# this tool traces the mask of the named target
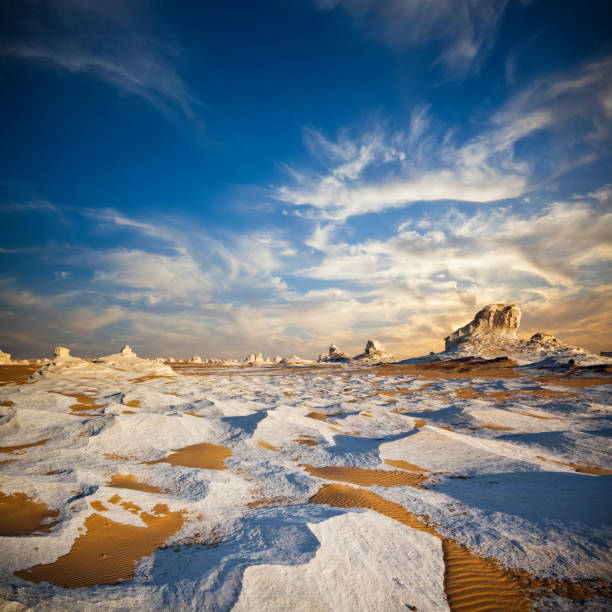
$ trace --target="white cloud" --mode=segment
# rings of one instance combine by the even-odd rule
[[[528,211],[480,206],[462,213],[456,210],[414,213],[387,239],[350,241],[351,229],[320,225],[307,240],[315,250],[305,249],[269,232],[213,239],[192,227],[172,226],[152,220],[145,222],[107,213],[102,227],[111,232],[110,219],[117,219],[115,230],[134,232],[136,237],[155,235],[159,253],[136,248],[83,250],[63,257],[63,248],[52,251],[60,262],[98,272],[95,281],[79,283],[73,274],[62,282],[62,291],[52,295],[20,289],[17,280],[4,279],[0,284],[0,314],[12,323],[3,330],[0,347],[16,354],[28,350],[30,355],[48,354],[55,343],[66,342],[86,354],[111,352],[127,341],[143,354],[185,356],[196,353],[211,356],[239,357],[257,349],[269,354],[297,353],[310,358],[324,350],[332,340],[356,355],[369,336],[379,339],[398,356],[421,354],[442,348],[442,338],[454,328],[467,322],[478,308],[489,302],[517,302],[524,308],[524,333],[542,329],[600,351],[610,332],[609,305],[612,279],[606,279],[612,258],[612,214],[596,198],[553,203],[540,210],[533,204]],[[288,278],[298,279],[298,289],[289,286]]]
[[[89,74],[122,91],[143,98],[169,116],[187,118],[199,132],[204,128],[198,114],[202,104],[189,88],[177,69],[180,59],[180,46],[174,42],[160,37],[155,32],[152,16],[148,13],[146,3],[117,1],[97,2],[66,0],[50,3],[44,3],[28,0],[14,5],[4,16],[11,23],[12,35],[5,38],[0,47],[0,54],[18,59],[45,63],[72,73]]]
[[[464,142],[456,143],[453,131],[436,124],[427,107],[417,107],[405,132],[378,125],[366,131],[352,135],[345,128],[333,141],[314,129],[305,130],[305,146],[324,171],[291,171],[291,181],[277,187],[271,194],[276,200],[303,209],[302,216],[342,221],[352,216],[398,208],[417,201],[455,200],[484,203],[518,197],[580,165],[595,160],[609,148],[602,136],[609,133],[609,123],[600,89],[612,76],[612,59],[588,63],[572,73],[552,76],[539,80],[517,94],[491,115],[481,131]],[[545,141],[545,156],[534,144],[517,153],[517,143],[544,132],[555,139]]]

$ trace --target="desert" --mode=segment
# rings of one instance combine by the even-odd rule
[[[114,355],[88,360],[73,357],[67,347],[58,347],[49,362],[2,364],[0,437],[1,595],[8,609],[107,608],[254,610],[329,609],[505,610],[607,608],[610,596],[611,479],[610,412],[612,360],[540,335],[519,341],[520,308],[494,303],[480,310],[471,323],[454,333],[441,353],[396,362],[376,341],[368,341],[365,352],[352,358],[334,345],[318,359],[274,360],[252,355],[243,360],[194,359],[170,362],[140,358],[128,345]]]

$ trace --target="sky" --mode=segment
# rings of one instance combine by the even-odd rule
[[[48,356],[56,345],[70,346],[73,354],[88,357],[116,352],[126,342],[141,356],[243,357],[252,352],[315,357],[332,343],[357,355],[370,337],[400,358],[442,350],[443,338],[489,303],[516,303],[523,309],[522,338],[541,330],[593,351],[612,350],[611,292],[612,226],[612,5],[604,0],[439,0],[262,0],[258,1],[0,0],[0,348],[19,358]]]

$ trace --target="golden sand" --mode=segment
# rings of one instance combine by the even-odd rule
[[[316,446],[318,445],[317,441],[310,439],[296,439],[293,441],[301,445],[308,446]]]
[[[70,551],[51,564],[41,565],[15,572],[16,576],[35,583],[45,582],[64,587],[73,588],[115,583],[133,578],[136,561],[149,556],[171,536],[178,532],[185,520],[183,512],[171,512],[166,505],[158,504],[153,510],[153,515],[143,511],[139,516],[147,526],[141,527],[115,522],[97,513],[92,514],[85,521],[86,532],[76,539]]]
[[[107,511],[108,509],[102,502],[98,500],[93,500],[95,501],[90,502],[90,506],[95,510],[99,512]]]
[[[578,377],[569,377],[565,375],[542,375],[534,378],[535,381],[546,384],[552,384],[556,386],[560,386],[572,388],[585,388],[593,386],[612,384],[612,376],[604,377],[588,377],[584,376]]]
[[[311,465],[305,464],[301,466],[312,476],[326,480],[346,482],[363,486],[371,486],[376,485],[386,487],[409,486],[420,488],[422,483],[427,480],[426,476],[420,474],[394,470],[374,470],[343,466],[337,466],[315,467]]]
[[[141,404],[141,402],[139,399],[135,399],[124,403],[124,405],[125,405],[131,408],[139,408]]]
[[[260,440],[257,440],[257,446],[265,449],[274,451],[278,449],[277,448],[271,444],[262,439],[258,439]]]
[[[568,463],[550,459],[540,456],[536,457],[543,461],[557,464],[572,468],[577,472],[596,476],[600,476],[611,475],[612,471],[606,469],[594,467],[586,466],[579,465],[574,463]]]
[[[425,420],[424,420],[420,418],[415,418],[414,421],[414,429],[419,429],[425,427],[426,423]]]
[[[136,383],[140,383],[156,379],[172,379],[172,377],[170,376],[161,375],[149,374],[151,375],[147,375],[133,379],[131,382]]]
[[[66,393],[58,391],[54,391],[53,393],[76,399],[77,402],[69,406],[72,414],[77,414],[95,409],[96,408],[100,408],[103,406],[96,404],[95,400],[96,399],[81,393]]]
[[[313,503],[330,505],[345,508],[356,507],[370,509],[410,527],[441,539],[445,566],[444,587],[451,611],[494,610],[528,611],[529,607],[519,581],[509,572],[502,570],[492,561],[480,558],[451,540],[443,539],[434,528],[425,523],[422,517],[418,517],[400,505],[387,500],[372,492],[343,485],[324,485],[309,501]]]
[[[7,495],[0,491],[0,536],[16,536],[29,535],[39,532],[48,532],[58,523],[59,511],[49,509],[47,505],[42,502],[37,502],[24,493],[15,493]]]
[[[25,383],[30,376],[39,369],[39,366],[23,365],[0,365],[0,386],[10,384],[20,384]]]
[[[402,365],[386,365],[374,367],[366,372],[375,374],[377,376],[419,376],[427,380],[442,379],[458,379],[491,377],[498,378],[513,378],[519,375],[513,368],[518,364],[507,358],[487,360],[470,358],[463,360],[461,359]]]
[[[172,465],[193,468],[221,470],[225,469],[224,461],[231,455],[231,451],[226,447],[213,444],[206,442],[201,443],[174,450],[171,454],[164,458],[159,460],[148,462],[148,464],[167,463]]]
[[[205,418],[204,415],[200,415],[192,412],[185,412],[184,414],[199,418]]]
[[[312,419],[319,420],[325,420],[327,419],[329,415],[324,413],[313,411],[312,411],[305,415],[305,416]]]
[[[255,507],[274,505],[291,503],[293,500],[288,497],[284,497],[280,496],[280,497],[269,498],[265,497],[260,498],[247,503],[246,506],[252,508],[257,508]]]
[[[459,399],[492,399],[498,402],[507,402],[512,400],[514,396],[520,396],[550,398],[565,398],[577,395],[571,392],[556,391],[544,388],[532,389],[522,389],[498,391],[480,392],[476,391],[471,387],[465,387],[456,390],[455,393]]]
[[[383,461],[388,465],[408,471],[424,473],[430,472],[429,471],[417,465],[407,462],[403,460],[391,459],[387,459]]]
[[[115,488],[129,489],[152,493],[164,493],[166,492],[152,485],[138,481],[134,475],[130,474],[113,474],[110,481],[107,486]]]
[[[32,443],[20,445],[0,447],[0,453],[10,453],[16,451],[20,451],[25,449],[34,447],[41,446],[47,443],[49,439],[44,439],[39,441]]]
[[[498,431],[510,431],[514,429],[511,427],[499,426],[499,425],[484,423],[486,424],[482,424],[482,428]]]
[[[597,580],[570,581],[536,577],[524,570],[511,569],[505,570],[494,560],[480,557],[453,540],[441,536],[433,526],[427,524],[427,517],[415,515],[400,505],[385,499],[373,492],[344,485],[334,484],[323,486],[308,502],[344,508],[358,507],[375,511],[412,528],[429,534],[441,539],[445,566],[444,587],[451,612],[491,611],[510,612],[531,610],[532,606],[528,598],[531,591],[540,595],[550,592],[569,599],[578,600],[596,596],[609,598],[611,594],[609,581]]]
[[[5,407],[12,407],[14,404],[14,402],[10,400],[7,400],[0,402],[0,406]]]

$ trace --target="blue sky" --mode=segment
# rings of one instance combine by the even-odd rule
[[[372,337],[401,357],[441,349],[443,337],[489,302],[515,302],[523,307],[523,334],[542,330],[593,350],[611,350],[610,318],[612,54],[609,2],[489,0],[309,0],[246,2],[145,2],[60,0],[1,2],[0,37],[0,348],[19,357],[46,355],[59,343],[86,357],[115,351],[126,342],[142,355],[240,357],[252,352],[313,357],[333,342],[355,354]]]

